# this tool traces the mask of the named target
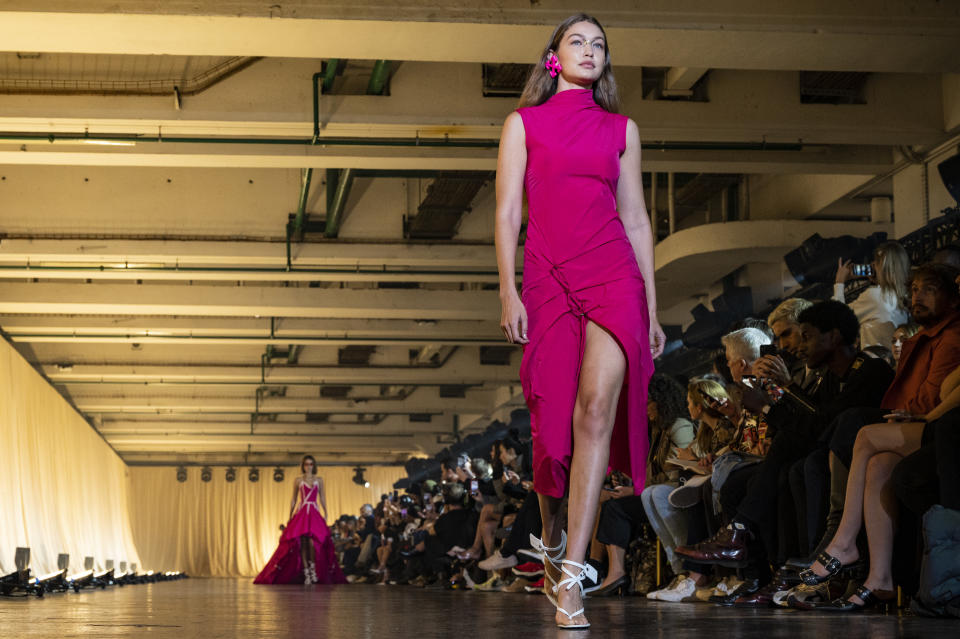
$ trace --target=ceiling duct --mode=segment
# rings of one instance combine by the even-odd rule
[[[516,347],[512,346],[481,346],[479,350],[480,360],[480,365],[487,365],[504,366],[510,364],[511,356]]]
[[[866,104],[865,86],[869,74],[864,72],[839,72],[801,71],[799,75],[800,91],[800,101],[804,104]]]
[[[358,345],[349,345],[339,349],[338,354],[338,364],[346,366],[369,366],[371,357],[376,350],[376,346]]]
[[[416,216],[406,221],[406,236],[410,239],[437,239],[446,240],[453,239],[463,215],[471,210],[470,206],[477,194],[483,186],[494,178],[495,173],[491,171],[442,172],[427,189],[427,195],[421,203]]]
[[[533,65],[510,63],[504,64],[482,64],[482,91],[484,97],[519,97],[522,93],[528,76]]]
[[[171,95],[176,92],[181,96],[195,95],[259,61],[261,57],[159,56],[155,55],[103,55],[52,53],[44,53],[34,56],[24,56],[14,53],[0,53],[0,94],[93,95]]]

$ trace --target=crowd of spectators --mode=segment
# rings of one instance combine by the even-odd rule
[[[855,270],[841,260],[833,300],[786,299],[765,320],[746,319],[724,336],[712,370],[682,381],[658,372],[650,381],[648,407],[650,449],[645,486],[641,491],[619,472],[606,477],[589,559],[600,577],[584,589],[592,597],[633,593],[662,602],[710,602],[737,607],[787,606],[808,610],[845,612],[894,603],[898,586],[913,599],[913,609],[929,614],[957,614],[959,601],[943,583],[960,581],[960,417],[960,269],[944,260],[912,268],[898,243],[879,246],[870,269]],[[541,533],[538,501],[531,484],[530,444],[513,432],[481,457],[444,460],[441,476],[415,484],[403,496],[395,492],[336,523],[337,546],[350,581],[542,593],[543,567],[529,540]],[[848,295],[845,283],[860,276],[870,278],[857,298]]]

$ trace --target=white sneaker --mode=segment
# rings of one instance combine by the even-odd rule
[[[478,567],[482,570],[489,571],[494,571],[513,567],[517,565],[518,561],[516,556],[512,555],[504,558],[498,550],[494,554],[478,563]]]
[[[681,580],[687,577],[684,575],[677,575],[667,586],[658,590],[654,590],[647,593],[646,598],[653,600],[659,600],[659,594],[675,587],[679,582]]]
[[[690,601],[696,601],[696,592],[697,588],[694,580],[684,576],[674,588],[661,590],[657,598],[660,601],[675,602]]]

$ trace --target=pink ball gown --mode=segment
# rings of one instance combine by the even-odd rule
[[[649,348],[649,322],[644,281],[616,207],[616,195],[621,158],[626,146],[627,117],[607,112],[594,101],[591,89],[573,89],[557,93],[542,104],[518,109],[523,122],[527,155],[525,189],[528,201],[528,220],[521,297],[528,315],[528,343],[524,348],[519,377],[530,412],[533,438],[534,489],[539,493],[561,498],[567,492],[573,445],[572,421],[580,374],[587,322],[594,322],[613,336],[626,358],[626,371],[610,446],[610,466],[632,476],[637,495],[644,487],[648,446],[646,404],[648,382],[654,368]]]
[[[305,535],[311,537],[315,550],[316,575],[320,584],[344,584],[346,580],[336,558],[333,541],[328,528],[317,506],[319,483],[314,483],[311,487],[304,483],[300,487],[300,506],[286,526],[280,539],[278,547],[264,568],[254,581],[255,584],[291,584],[304,583],[304,569],[300,552],[300,538]]]

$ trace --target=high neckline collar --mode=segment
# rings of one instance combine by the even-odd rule
[[[593,89],[576,88],[574,89],[569,89],[557,92],[551,96],[550,101],[568,101],[589,104],[596,104],[593,97]]]

